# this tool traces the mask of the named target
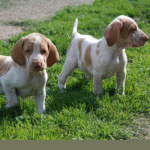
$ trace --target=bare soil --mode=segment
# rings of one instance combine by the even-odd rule
[[[0,40],[4,40],[10,38],[11,36],[22,32],[22,27],[16,26],[7,25],[7,23],[13,21],[28,20],[32,19],[41,20],[47,17],[50,17],[54,15],[56,11],[57,11],[68,5],[72,6],[76,6],[80,4],[93,4],[91,3],[95,0],[14,0],[11,5],[7,8],[4,9],[0,9]],[[1,4],[4,3],[2,0]]]

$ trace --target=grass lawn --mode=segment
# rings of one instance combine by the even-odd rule
[[[134,18],[141,30],[143,30],[150,38],[150,5],[149,0],[97,0],[91,5],[83,5],[76,7],[68,7],[56,13],[54,17],[45,19],[47,20],[41,22],[34,20],[23,21],[13,23],[13,25],[19,25],[24,27],[24,32],[6,41],[0,41],[0,55],[10,55],[10,51],[17,40],[26,35],[33,32],[38,32],[51,39],[58,49],[60,56],[59,62],[52,67],[47,69],[48,75],[48,81],[46,87],[47,91],[46,104],[46,115],[40,114],[37,113],[35,105],[34,97],[20,98],[20,105],[19,107],[6,110],[2,107],[6,104],[6,100],[5,96],[0,96],[0,139],[3,140],[60,140],[82,140],[101,140],[138,139],[144,139],[149,136],[145,129],[141,131],[138,125],[133,122],[138,118],[143,118],[148,119],[150,116],[150,42],[148,41],[145,46],[138,48],[127,48],[126,52],[128,60],[127,69],[125,97],[117,94],[115,90],[116,84],[116,80],[115,76],[109,79],[103,80],[103,84],[104,95],[101,99],[93,95],[93,85],[92,81],[88,82],[84,76],[84,73],[76,69],[69,77],[67,81],[67,88],[64,94],[60,94],[57,84],[58,80],[58,76],[62,69],[65,61],[67,48],[72,38],[71,36],[73,24],[76,17],[79,19],[78,29],[79,33],[92,35],[96,38],[101,38],[107,25],[116,17],[123,14]]]

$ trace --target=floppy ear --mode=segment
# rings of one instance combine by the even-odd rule
[[[50,67],[54,64],[59,60],[59,54],[54,44],[48,39],[47,39],[49,51],[49,54],[47,60],[47,67]]]
[[[134,24],[130,24],[132,23],[127,20],[124,20],[123,22],[123,26],[120,31],[120,37],[124,39],[128,38],[128,36],[131,30],[135,30],[136,29],[136,25]]]
[[[123,23],[118,20],[115,21],[108,26],[104,33],[104,35],[106,39],[108,46],[113,46],[119,37],[121,28],[122,28],[123,24]]]
[[[16,42],[16,43],[13,48],[11,52],[11,56],[14,62],[16,62],[18,65],[23,66],[25,63],[25,58],[23,54],[23,47],[24,41],[24,37],[22,38]]]

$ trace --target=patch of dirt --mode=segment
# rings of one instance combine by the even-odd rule
[[[130,126],[125,130],[129,131],[128,130],[132,131],[131,135],[132,134],[131,140],[150,140],[150,117],[138,117],[140,118],[136,118],[135,121],[134,119]]]
[[[91,3],[95,0],[41,0],[22,0],[18,1],[14,1],[14,4],[11,6],[9,8],[0,10],[0,40],[2,40],[10,38],[11,36],[19,33],[22,32],[22,28],[20,27],[3,25],[6,23],[12,21],[28,20],[32,19],[41,20],[47,17],[53,16],[55,13],[57,11],[68,5],[72,6],[76,6],[80,4],[93,4]]]
[[[4,40],[10,38],[11,36],[22,32],[22,28],[17,26],[10,26],[0,25],[0,40]]]

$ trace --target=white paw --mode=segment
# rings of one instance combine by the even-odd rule
[[[14,107],[19,105],[19,103],[15,103],[10,105],[8,102],[4,107],[5,109],[9,109],[10,107]]]
[[[59,83],[58,84],[59,88],[61,93],[64,93],[64,89],[66,89],[66,82],[65,84]]]
[[[94,89],[93,93],[95,94],[93,95],[103,95],[103,90],[99,90],[95,89],[97,90]]]
[[[9,109],[10,107],[9,103],[7,103],[4,107],[5,109]]]
[[[47,109],[37,109],[38,114],[39,113],[41,113],[45,114],[46,110]]]

